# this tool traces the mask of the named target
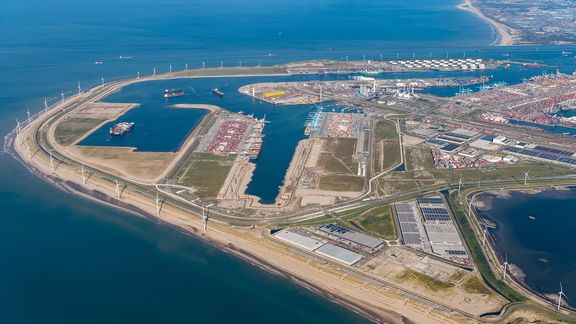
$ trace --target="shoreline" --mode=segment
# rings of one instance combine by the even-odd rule
[[[102,191],[89,189],[84,185],[55,176],[51,176],[24,162],[22,157],[17,152],[10,152],[11,156],[19,162],[31,173],[40,179],[69,194],[119,210],[146,220],[170,227],[183,234],[205,242],[222,252],[230,254],[249,264],[289,282],[294,283],[316,295],[338,305],[342,306],[374,323],[410,324],[414,323],[407,318],[393,311],[380,308],[375,308],[364,305],[361,300],[341,296],[303,277],[295,274],[260,257],[241,247],[200,233],[202,224],[184,226],[164,220],[141,208],[118,200]],[[214,230],[214,225],[210,226],[209,231]]]
[[[524,188],[517,188],[505,189],[503,195],[493,190],[474,190],[467,194],[468,200],[472,197],[479,195],[487,195],[481,199],[473,198],[472,206],[475,206],[472,210],[475,219],[477,223],[483,222],[487,220],[494,223],[496,226],[500,226],[494,217],[487,218],[480,213],[491,212],[493,199],[503,199],[507,200],[513,198],[510,193],[515,193],[523,195],[531,195],[553,191],[567,191],[576,189],[576,186],[566,185],[560,186],[552,186]],[[509,275],[514,283],[526,292],[538,298],[542,302],[547,302],[555,305],[555,300],[550,299],[549,293],[543,292],[537,288],[539,287],[528,284],[525,279],[526,275],[525,271],[517,265],[510,263]],[[500,263],[499,267],[503,264],[504,260],[502,251],[497,244],[493,233],[487,236],[487,245],[491,255]],[[564,304],[564,308],[572,311],[576,310],[575,306],[568,304]],[[479,202],[481,206],[476,205]]]
[[[489,24],[494,31],[497,35],[497,39],[490,45],[501,46],[510,46],[517,45],[518,41],[514,35],[514,29],[501,23],[490,17],[486,15],[478,8],[473,4],[472,0],[464,0],[462,3],[456,6],[458,9],[469,12],[473,14],[478,18]]]
[[[310,290],[323,292],[319,294],[347,307],[353,311],[362,310],[361,314],[375,314],[368,319],[376,319],[390,323],[405,323],[410,321],[432,323],[459,322],[477,320],[478,316],[457,307],[445,306],[440,300],[425,298],[418,294],[385,280],[376,280],[348,267],[328,262],[314,262],[292,247],[288,247],[269,237],[266,227],[254,226],[250,228],[233,226],[234,222],[227,222],[210,218],[209,230],[202,235],[203,224],[199,211],[181,204],[161,191],[162,201],[159,210],[155,204],[153,194],[145,187],[126,183],[120,191],[114,184],[115,177],[109,178],[106,172],[96,169],[96,173],[84,182],[77,162],[64,154],[61,162],[54,169],[50,164],[41,140],[38,144],[34,141],[38,136],[43,125],[50,124],[51,120],[74,104],[86,98],[85,94],[70,98],[65,104],[56,106],[46,114],[42,113],[28,125],[23,126],[17,138],[13,131],[6,144],[10,149],[12,155],[34,173],[61,188],[63,183],[71,193],[120,208],[131,210],[135,214],[160,222],[207,241],[218,249],[235,254],[242,259],[272,273],[281,273]],[[448,313],[427,308],[428,302],[445,307],[452,311]],[[136,81],[127,80],[116,83],[120,88]],[[34,155],[30,156],[26,150],[29,144],[33,146]],[[72,164],[62,163],[67,159],[72,160]],[[80,190],[69,190],[75,186]],[[164,199],[171,199],[166,204]]]
[[[435,313],[427,314],[420,312],[416,302],[405,304],[405,298],[395,293],[392,297],[383,286],[368,283],[363,284],[339,265],[330,264],[310,264],[308,259],[276,241],[266,237],[265,228],[260,227],[246,228],[231,226],[221,221],[210,219],[207,233],[202,234],[202,216],[196,212],[187,209],[172,201],[166,203],[164,199],[171,199],[165,195],[158,214],[153,196],[138,187],[126,185],[113,195],[115,191],[115,183],[98,170],[84,181],[82,175],[74,165],[60,162],[52,172],[50,161],[41,147],[37,147],[33,140],[39,127],[48,123],[64,108],[81,101],[86,95],[70,98],[64,106],[59,105],[50,110],[46,114],[42,113],[21,129],[17,138],[13,131],[5,142],[9,154],[26,167],[32,174],[64,191],[77,196],[130,212],[130,214],[167,225],[206,241],[220,250],[231,253],[248,262],[272,273],[281,274],[317,294],[346,307],[372,321],[392,323],[422,322],[443,323],[451,316]],[[26,149],[28,145],[33,146],[33,155],[27,156]],[[122,85],[131,84],[133,80],[118,83]]]

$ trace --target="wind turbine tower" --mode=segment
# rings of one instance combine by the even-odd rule
[[[458,186],[458,195],[462,194],[461,193],[461,188],[463,184],[462,181],[462,176],[460,175]]]
[[[54,163],[53,159],[53,155],[52,153],[53,149],[51,149],[49,150],[50,158],[50,163],[51,173],[54,173],[55,171]]]
[[[529,172],[527,171],[525,172],[524,173],[524,177],[525,175],[524,180],[524,186],[527,186],[527,182],[529,178]]]
[[[82,94],[81,93],[81,87],[79,79],[77,82],[78,95]]]
[[[65,97],[64,92],[61,92],[61,97],[62,105],[64,103],[65,99]]]
[[[209,214],[205,213],[205,208],[207,209],[213,205],[214,204],[210,204],[205,206],[203,204],[202,209],[202,218],[203,232],[206,233],[208,224],[208,215]]]
[[[508,261],[507,254],[506,254],[505,258],[503,274],[503,278],[504,282],[506,280],[507,270],[509,265]]]
[[[157,192],[156,198],[155,203],[156,201],[156,213],[159,217],[160,213],[160,204],[159,193]]]
[[[26,144],[26,149],[29,161],[32,157],[30,148],[28,144]]]
[[[115,194],[117,199],[120,199],[121,198],[121,194],[119,182],[116,179],[115,181],[115,185],[116,183],[115,190]]]
[[[44,98],[44,107],[46,113],[48,111],[48,107],[47,98]]]
[[[81,166],[81,172],[82,176],[83,184],[86,184],[87,180],[87,178],[85,174],[85,170],[84,165],[83,163]]]
[[[562,301],[562,297],[567,298],[563,291],[562,283],[560,283],[560,291],[558,293],[558,300],[557,309],[559,312],[561,305]]]

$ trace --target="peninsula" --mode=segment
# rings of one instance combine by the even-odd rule
[[[185,231],[264,268],[338,302],[374,321],[393,323],[468,323],[524,320],[569,321],[576,313],[566,304],[557,312],[547,299],[526,285],[507,268],[502,272],[503,259],[490,240],[483,239],[483,224],[473,211],[473,194],[479,190],[506,189],[575,184],[576,140],[544,131],[533,132],[533,126],[512,125],[512,121],[530,115],[536,124],[553,121],[534,117],[547,109],[554,109],[576,98],[576,76],[561,74],[533,78],[520,85],[495,84],[485,77],[410,77],[387,80],[373,77],[381,73],[488,70],[513,63],[480,58],[375,61],[308,61],[283,65],[185,70],[105,83],[58,102],[18,124],[6,139],[5,147],[35,174],[67,191],[139,214]],[[141,152],[130,147],[80,144],[89,135],[141,108],[141,103],[106,103],[102,100],[133,85],[158,83],[157,95],[162,96],[164,82],[178,83],[201,78],[205,88],[193,88],[221,100],[218,106],[180,96],[167,109],[204,110],[198,124],[194,126],[176,152]],[[268,127],[282,127],[282,118],[255,115],[248,107],[235,107],[227,96],[247,98],[276,112],[309,104],[309,114],[296,131],[303,135],[294,152],[276,200],[270,205],[245,192],[264,151]],[[249,76],[267,78],[259,83],[247,82],[233,93],[215,91],[210,82],[216,78],[237,80]],[[460,91],[456,97],[439,97],[425,90],[455,86],[463,89],[473,85],[483,86],[483,92]],[[139,132],[137,123],[124,137]],[[570,121],[558,119],[553,122],[569,125]],[[526,168],[532,169],[529,178],[523,174]],[[499,116],[505,106],[508,114]]]

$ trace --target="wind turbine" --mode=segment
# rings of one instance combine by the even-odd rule
[[[206,233],[208,224],[208,215],[209,214],[205,213],[205,207],[206,209],[212,206],[214,205],[212,204],[208,204],[210,205],[202,205],[202,218],[203,232]]]
[[[529,171],[525,171],[524,174],[524,186],[527,186],[527,182],[529,178]]]
[[[507,269],[509,265],[507,255],[506,253],[505,258],[504,266],[503,277],[504,282],[506,279]]]
[[[65,99],[65,97],[64,92],[61,92],[61,96],[62,104],[64,103]]]
[[[460,175],[458,186],[458,195],[460,195],[461,191],[461,187],[463,186],[462,179],[462,175]]]
[[[115,190],[116,198],[119,199],[121,198],[121,193],[120,186],[118,180],[115,180],[115,185],[116,183]]]
[[[27,107],[27,117],[28,125],[30,124],[31,120],[31,116],[30,111],[28,105]]]
[[[81,172],[82,176],[83,184],[86,184],[87,180],[87,177],[85,175],[85,171],[84,164],[81,164]]]
[[[564,294],[562,284],[560,281],[560,291],[558,293],[558,299],[557,310],[559,311],[561,306],[562,298],[563,297],[567,299],[567,296]]]
[[[78,95],[82,94],[81,93],[81,87],[79,79],[77,82]]]
[[[482,245],[484,246],[486,241],[487,233],[487,229],[486,225],[484,225],[483,234],[483,238]]]
[[[44,107],[46,113],[48,111],[48,107],[47,98],[44,98]]]
[[[53,159],[53,155],[52,153],[53,149],[51,149],[49,150],[50,158],[50,163],[51,173],[54,173],[55,171]]]
[[[156,214],[159,215],[160,215],[160,203],[159,194],[157,191],[156,200]]]

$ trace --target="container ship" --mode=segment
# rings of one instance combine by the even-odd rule
[[[166,98],[171,98],[184,96],[186,94],[179,88],[175,89],[165,89],[163,97]]]
[[[252,132],[245,148],[245,154],[247,154],[250,160],[257,159],[260,153],[262,147],[263,139],[264,135],[262,134],[266,120],[264,119],[256,119],[256,123],[253,127]]]
[[[109,131],[110,135],[117,136],[121,136],[130,131],[134,126],[134,122],[121,122],[111,127]]]
[[[224,92],[223,92],[217,88],[213,88],[215,89],[212,89],[212,92],[217,95],[222,97],[223,95],[224,97]]]
[[[540,64],[536,63],[524,63],[523,66],[527,68],[536,69],[540,68],[541,66]]]

